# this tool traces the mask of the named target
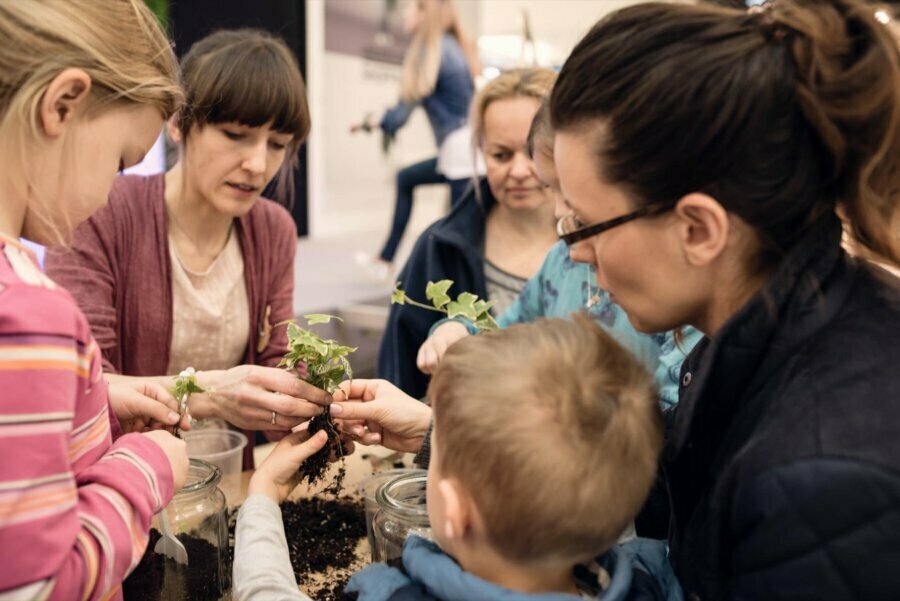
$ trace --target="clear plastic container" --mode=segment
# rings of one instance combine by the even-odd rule
[[[401,475],[413,472],[419,472],[423,471],[409,468],[403,469],[396,469],[375,473],[361,482],[358,487],[359,494],[364,500],[366,524],[367,536],[369,544],[371,556],[373,561],[377,561],[375,557],[375,542],[373,530],[373,519],[378,510],[378,505],[376,497],[377,492],[381,485]]]
[[[413,470],[407,473],[399,475],[383,483],[378,489],[376,495],[378,510],[373,519],[374,548],[373,561],[387,561],[401,557],[403,548],[407,538],[413,534],[431,540],[432,535],[427,511],[426,496],[427,474],[426,470]]]
[[[231,586],[231,563],[229,553],[225,496],[217,486],[221,478],[221,470],[210,463],[192,458],[184,487],[174,497],[166,509],[173,532],[186,549],[189,564],[183,565],[155,553],[156,541],[160,539],[158,517],[154,518],[149,544],[139,565],[123,584],[124,598],[133,601],[149,600],[154,601],[216,601],[229,598]]]
[[[215,465],[221,470],[223,475],[228,475],[240,473],[242,468],[243,450],[248,442],[247,437],[242,433],[230,430],[212,429],[206,429],[197,431],[183,432],[182,437],[186,444],[188,457],[199,459]]]

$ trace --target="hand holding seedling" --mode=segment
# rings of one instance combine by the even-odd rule
[[[328,441],[328,437],[323,431],[311,436],[306,430],[293,433],[282,439],[275,448],[256,470],[251,478],[248,489],[248,495],[261,494],[266,495],[277,503],[283,502],[300,482],[303,476],[299,470],[305,461],[324,447]]]
[[[306,382],[331,394],[336,391],[345,378],[352,378],[352,370],[347,357],[357,348],[340,345],[336,341],[324,339],[314,332],[302,328],[293,321],[287,323],[288,351],[279,365],[292,370],[302,363],[306,365]],[[326,411],[312,418],[308,425],[309,434],[313,436],[324,430],[329,442],[304,462],[301,468],[302,475],[310,484],[314,484],[322,478],[328,466],[329,454],[334,453],[339,459],[344,455],[340,429],[333,421],[330,414]],[[329,315],[312,314],[304,316],[309,326],[328,323],[333,319],[340,319]],[[342,485],[345,468],[341,467],[333,483],[324,491],[338,494]]]
[[[323,390],[298,379],[297,375],[278,368],[253,365],[242,365],[226,370],[204,371],[197,373],[198,384],[207,392],[193,394],[190,399],[190,412],[195,418],[220,417],[238,427],[251,430],[286,431],[323,412],[333,398]],[[272,411],[277,415],[276,424],[272,424]]]
[[[331,405],[331,414],[342,422],[354,439],[365,445],[380,444],[392,450],[403,452],[419,452],[431,422],[432,416],[431,408],[422,402],[407,395],[395,386],[384,380],[352,380],[341,385],[341,389],[345,392],[347,400],[343,402],[336,402]]]
[[[111,382],[108,387],[109,401],[124,433],[143,432],[160,429],[171,429],[179,423],[178,404],[174,396],[160,384],[143,381],[124,381]],[[190,416],[185,416],[179,425],[180,429],[189,429]]]

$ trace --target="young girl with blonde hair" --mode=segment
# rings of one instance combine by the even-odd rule
[[[0,3],[0,171],[6,190],[0,209],[0,453],[4,458],[0,479],[0,586],[3,598],[94,599],[121,597],[120,582],[138,562],[146,547],[151,517],[163,508],[187,476],[185,445],[163,429],[141,434],[149,417],[108,390],[102,375],[101,356],[86,319],[66,291],[40,272],[32,254],[17,242],[21,236],[44,245],[57,243],[104,202],[116,172],[141,160],[181,101],[177,67],[168,41],[142,0],[21,0]],[[155,403],[168,426],[179,420],[164,403]],[[149,385],[131,389],[167,400],[165,391]]]

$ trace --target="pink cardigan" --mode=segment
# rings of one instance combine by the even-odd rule
[[[48,250],[45,264],[48,275],[71,293],[86,316],[102,352],[104,372],[137,376],[158,376],[166,373],[171,345],[173,316],[171,265],[168,244],[168,224],[164,200],[164,175],[118,177],[112,188],[108,204],[76,229],[69,248]],[[287,209],[267,199],[260,199],[247,215],[237,220],[236,228],[243,254],[250,323],[249,342],[243,363],[275,366],[287,350],[286,329],[269,327],[293,317],[294,262],[297,241],[294,223]],[[253,432],[243,458],[245,469],[252,467]]]

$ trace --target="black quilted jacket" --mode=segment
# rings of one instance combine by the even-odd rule
[[[900,599],[900,297],[897,280],[847,257],[838,247],[841,226],[831,215],[813,226],[764,288],[710,340],[705,338],[683,364],[681,401],[670,417],[670,429],[662,464],[669,491],[671,560],[688,599]]]

